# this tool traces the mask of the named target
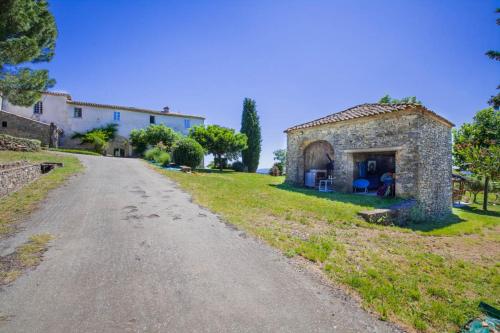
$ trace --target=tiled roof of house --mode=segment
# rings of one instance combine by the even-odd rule
[[[113,105],[107,104],[102,104],[87,102],[68,100],[67,104],[82,106],[86,106],[99,108],[112,109],[129,111],[145,113],[158,115],[171,116],[179,116],[184,117],[201,119],[205,119],[204,117],[184,114],[172,112],[165,112],[154,110],[145,109],[132,107]]]
[[[285,132],[317,126],[332,123],[354,119],[363,117],[367,117],[396,112],[413,110],[417,110],[421,111],[425,114],[431,115],[452,128],[454,124],[430,110],[421,105],[415,104],[392,104],[370,103],[355,106],[339,112],[308,122],[291,127],[285,130]]]
[[[67,93],[61,92],[44,91],[42,93],[44,94],[56,96],[63,96],[67,97],[68,100],[71,100],[71,95]]]
[[[69,104],[81,106],[86,106],[100,108],[113,109],[122,110],[152,114],[162,115],[169,116],[175,116],[191,118],[204,119],[204,117],[184,114],[173,112],[165,112],[140,108],[131,107],[114,105],[106,104],[101,104],[89,102],[73,101],[70,94],[59,92],[44,91],[43,94],[58,96],[65,96],[67,99],[67,103]]]

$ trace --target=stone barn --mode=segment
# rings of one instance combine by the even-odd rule
[[[365,194],[374,194],[383,185],[384,175],[389,174],[392,178],[392,194],[398,197],[416,199],[418,206],[426,216],[439,217],[451,212],[452,200],[452,157],[451,128],[455,125],[423,106],[414,104],[362,104],[325,117],[288,128],[285,132],[287,136],[287,171],[286,182],[299,186],[317,186],[320,179],[332,178],[334,191],[353,192],[353,182],[359,179],[366,179],[368,184]],[[311,184],[311,174],[315,181]]]

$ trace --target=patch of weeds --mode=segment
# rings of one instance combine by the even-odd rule
[[[326,260],[333,248],[333,242],[330,240],[324,237],[313,236],[308,240],[301,243],[295,250],[296,253],[314,262],[323,262]]]
[[[297,252],[296,254],[295,249],[288,249],[288,250],[284,252],[284,255],[289,258],[291,258],[297,255]]]
[[[20,246],[12,253],[3,257],[0,257],[0,285],[6,285],[15,281],[22,273],[24,271],[30,268],[33,268],[40,264],[43,255],[46,251],[48,242],[53,239],[53,236],[49,234],[38,234],[30,237],[28,242]]]

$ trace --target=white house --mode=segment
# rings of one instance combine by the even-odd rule
[[[30,107],[23,107],[12,105],[5,99],[1,100],[1,110],[10,113],[49,124],[53,123],[64,131],[60,138],[60,147],[75,147],[78,143],[70,138],[76,132],[83,133],[93,128],[104,126],[110,123],[118,124],[118,141],[126,142],[132,129],[144,128],[152,124],[163,124],[182,134],[188,134],[190,128],[194,126],[204,124],[204,117],[171,112],[167,106],[162,111],[158,111],[139,108],[78,101],[74,101],[69,94],[56,92],[44,92],[40,101]],[[124,148],[125,153],[115,146],[111,145],[112,149],[111,154],[130,155],[130,147]]]

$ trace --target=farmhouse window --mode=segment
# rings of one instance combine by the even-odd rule
[[[43,112],[43,103],[40,101],[38,102],[34,105],[33,112],[35,114],[42,114]]]
[[[155,116],[152,116],[151,114],[150,119],[150,124],[155,124]]]
[[[7,126],[7,122],[6,121],[2,121],[2,127],[6,128]]]
[[[184,119],[184,128],[187,129],[191,127],[190,123],[190,119]]]
[[[82,118],[82,108],[74,108],[74,118]]]
[[[116,121],[120,121],[120,112],[114,112],[113,115],[113,120]]]

